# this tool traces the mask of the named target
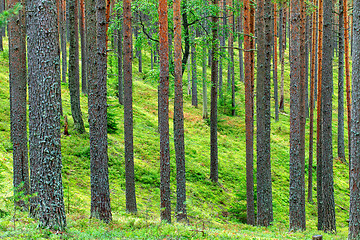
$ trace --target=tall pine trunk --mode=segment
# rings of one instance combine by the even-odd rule
[[[96,44],[90,49],[95,52],[88,51],[89,63],[88,68],[92,68],[92,74],[88,74],[88,86],[89,96],[88,101],[90,140],[90,159],[91,181],[91,218],[95,218],[104,221],[106,224],[112,220],[110,201],[108,170],[107,137],[107,103],[106,98],[107,94],[106,77],[107,72],[106,63],[106,7],[105,0],[96,0],[96,6],[94,1],[91,1],[92,11],[96,10],[96,21],[90,23],[87,28],[89,34],[89,28],[94,28],[96,33],[91,32],[88,37],[94,38]]]
[[[32,204],[31,215],[38,217],[40,227],[59,230],[64,230],[66,226],[66,220],[63,197],[62,178],[61,170],[62,168],[61,153],[60,130],[60,96],[61,92],[60,85],[59,46],[57,26],[57,14],[56,1],[52,0],[49,1],[27,0],[27,30],[29,47],[28,52],[29,88],[29,116],[31,187],[33,193],[37,192],[37,196],[32,199]]]
[[[132,94],[132,41],[131,16],[131,0],[126,0],[123,2],[124,30],[124,130],[125,152],[125,162],[126,184],[126,210],[132,213],[136,213],[137,209],[135,189],[134,162],[133,143],[133,110],[132,103],[133,99]],[[119,86],[119,92],[120,90],[120,84]]]
[[[71,104],[71,109],[72,115],[74,122],[74,127],[77,132],[81,133],[85,132],[80,105],[80,99],[79,76],[79,58],[78,25],[78,0],[68,0],[69,8],[69,35],[70,39],[69,56],[69,74],[68,72],[69,80],[69,85]]]
[[[212,49],[211,70],[211,104],[210,127],[211,131],[210,142],[211,154],[210,159],[211,157],[210,166],[210,179],[214,182],[218,182],[218,157],[217,134],[217,105],[218,71],[218,59],[219,57],[217,39],[218,41],[218,20],[217,11],[214,10],[212,13],[212,19],[211,17],[212,23],[212,38],[211,45]],[[212,4],[214,8],[218,8],[218,0],[212,0]]]
[[[360,91],[360,71],[359,73],[360,67],[360,56],[359,52],[360,44],[360,36],[358,30],[353,33],[353,49],[352,78],[352,97],[353,101],[352,110],[352,127],[351,149],[350,158],[351,159],[350,166],[350,207],[349,228],[349,232],[348,239],[359,239],[360,235],[360,191],[359,184],[360,179],[359,175],[360,171],[360,161],[359,163],[360,155],[360,138],[359,140],[360,132],[360,95],[359,97]],[[359,29],[360,25],[359,19],[360,19],[360,0],[355,0],[353,5],[354,25],[354,29]]]
[[[270,145],[270,133],[271,129],[270,124],[270,102],[271,78],[270,74],[271,68],[271,28],[270,30],[272,15],[270,1],[258,0],[257,3],[257,41],[258,45],[257,62],[257,96],[256,100],[257,112],[257,217],[257,224],[261,226],[269,226],[273,220],[272,195],[271,166]]]
[[[86,66],[86,41],[85,30],[86,32],[85,25],[85,6],[84,1],[86,0],[80,0],[79,5],[80,5],[80,9],[79,14],[80,12],[79,19],[80,34],[81,40],[81,76],[82,82],[81,80],[82,86],[82,92],[83,94],[87,94],[87,82],[86,71],[87,73]]]
[[[183,101],[182,74],[182,63],[181,40],[181,10],[180,12],[181,0],[175,0],[173,8],[174,8],[174,53],[175,75],[175,82],[174,117],[174,141],[176,157],[176,167],[177,191],[177,203],[176,207],[177,219],[178,221],[187,220],[186,203],[186,176],[185,161],[184,126]]]
[[[302,37],[304,27],[302,23],[305,17],[302,13],[303,9],[304,1],[293,0],[290,2],[291,8],[290,30],[291,42],[290,50],[292,58],[290,69],[290,150],[290,197],[289,195],[290,230],[306,230],[305,211],[305,190],[304,169],[305,153],[303,150],[303,140],[304,136],[302,131],[303,129],[304,107],[302,101],[304,98],[304,86],[303,61],[302,50],[303,46]]]
[[[13,145],[13,176],[14,196],[21,194],[25,197],[29,192],[29,178],[28,157],[27,134],[27,121],[26,123],[27,111],[26,101],[27,93],[27,78],[26,55],[26,38],[25,9],[22,9],[17,16],[11,18],[8,26],[9,34],[9,65],[10,101],[11,138]],[[28,204],[24,201],[15,198],[15,206],[27,211],[28,209]],[[19,0],[10,0],[8,3],[9,8],[20,2]],[[22,4],[26,3],[22,0]]]
[[[251,51],[252,43],[253,39],[250,35],[251,31],[250,27],[252,18],[251,17],[251,9],[252,7],[249,0],[244,0],[244,49],[245,49],[244,53],[245,61],[249,64],[245,64],[245,72],[244,76],[245,88],[245,111],[246,133],[246,184],[247,188],[246,192],[247,198],[247,223],[251,225],[255,225],[254,200],[254,192],[253,159],[253,133],[254,129],[253,116],[254,97],[253,88],[253,76],[252,74],[253,62],[251,62],[253,51]]]
[[[160,75],[158,95],[158,113],[159,119],[160,141],[160,174],[161,182],[160,180],[161,214],[161,220],[170,223],[171,221],[171,210],[170,187],[170,160],[169,137],[169,78],[168,33],[168,27],[167,0],[159,0],[159,46],[160,68]]]
[[[333,60],[333,41],[329,41],[332,36],[332,15],[333,5],[332,0],[323,0],[323,50],[322,73],[322,98],[321,102],[322,106],[322,141],[322,174],[323,212],[323,221],[322,230],[326,232],[336,232],[335,215],[334,191],[333,174],[332,132],[332,104],[333,82],[333,66],[332,68]]]

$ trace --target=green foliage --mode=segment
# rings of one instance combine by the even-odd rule
[[[23,7],[21,4],[22,3],[16,3],[13,8],[8,9],[0,13],[0,27],[4,27],[6,25],[10,18],[18,14],[19,12]]]

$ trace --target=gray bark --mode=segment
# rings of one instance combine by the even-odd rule
[[[66,226],[66,218],[64,208],[61,169],[62,169],[60,135],[60,74],[60,65],[56,2],[53,0],[42,1],[36,0],[27,0],[27,24],[28,44],[28,60],[29,82],[29,111],[30,155],[31,183],[32,193],[38,192],[37,197],[32,199],[32,215],[38,217],[40,227],[60,230],[64,230]]]

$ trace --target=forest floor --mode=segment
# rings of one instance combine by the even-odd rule
[[[310,239],[314,235],[321,234],[326,239],[346,239],[348,228],[349,193],[348,184],[348,166],[336,159],[337,149],[337,62],[334,63],[333,129],[334,176],[337,234],[325,234],[317,230],[316,177],[316,159],[314,159],[313,174],[314,183],[313,192],[315,203],[306,203],[306,214],[307,230],[303,232],[289,232],[289,69],[288,54],[285,69],[285,113],[280,114],[280,119],[277,123],[272,117],[271,126],[271,151],[274,223],[268,228],[245,225],[246,219],[245,138],[244,84],[239,81],[238,61],[235,62],[236,86],[236,117],[230,116],[230,101],[219,107],[218,135],[219,153],[219,184],[214,184],[209,180],[210,150],[210,132],[209,121],[202,119],[202,81],[198,80],[199,98],[199,108],[191,107],[191,96],[186,94],[187,82],[186,71],[184,77],[184,98],[187,198],[187,211],[189,218],[189,224],[174,223],[164,224],[160,222],[159,157],[159,135],[157,125],[157,85],[159,69],[150,70],[150,53],[143,51],[143,74],[137,71],[137,61],[135,57],[133,66],[134,118],[134,143],[136,190],[138,209],[138,215],[131,215],[125,212],[125,190],[123,120],[123,107],[117,101],[117,63],[114,56],[109,55],[108,72],[108,114],[110,125],[115,129],[108,134],[109,174],[113,220],[108,226],[89,218],[90,202],[90,181],[89,138],[87,103],[87,95],[81,95],[82,114],[85,121],[86,133],[79,135],[73,129],[70,106],[70,98],[67,84],[62,84],[62,94],[64,114],[68,116],[71,136],[62,136],[63,184],[68,227],[66,232],[53,232],[37,228],[36,221],[27,217],[27,213],[14,212],[12,196],[12,144],[10,140],[10,119],[8,53],[7,43],[5,40],[5,51],[0,53],[0,238],[12,238],[111,239],[284,239]],[[176,200],[176,179],[175,156],[173,141],[173,77],[170,76],[170,128],[172,213],[174,212]],[[305,172],[306,186],[308,177],[308,150],[306,154]],[[198,58],[198,79],[201,79],[201,60]],[[309,121],[307,121],[306,145],[308,149]],[[254,179],[256,183],[256,150]],[[224,69],[225,85],[228,73]],[[207,70],[208,82],[210,77],[210,67]],[[225,95],[225,99],[231,99],[230,95]]]

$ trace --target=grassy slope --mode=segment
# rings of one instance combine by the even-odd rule
[[[123,108],[117,103],[116,92],[116,69],[111,65],[116,65],[113,57],[109,57],[109,79],[108,94],[109,112],[113,115],[119,128],[115,133],[109,134],[109,165],[110,183],[114,221],[108,227],[88,219],[90,204],[90,192],[89,145],[88,124],[86,123],[87,134],[79,135],[70,129],[71,137],[62,136],[63,178],[66,210],[68,214],[69,229],[62,237],[91,238],[102,238],[109,237],[153,239],[166,237],[203,238],[234,238],[248,239],[252,238],[297,239],[309,238],[316,233],[317,214],[316,205],[307,203],[306,208],[308,230],[302,233],[288,233],[289,157],[289,115],[280,113],[280,122],[272,121],[271,145],[272,149],[272,168],[274,223],[270,228],[257,228],[242,224],[246,217],[245,146],[244,87],[242,83],[237,83],[237,117],[231,117],[224,114],[224,108],[220,109],[218,138],[219,144],[219,172],[220,184],[216,185],[209,181],[209,126],[202,118],[202,106],[195,108],[191,106],[190,96],[185,95],[184,109],[185,113],[185,135],[187,170],[187,202],[190,226],[179,225],[163,225],[159,223],[159,135],[157,129],[157,70],[149,70],[149,56],[144,54],[144,74],[137,73],[136,61],[134,64],[134,134],[136,186],[139,215],[130,217],[125,211],[125,184],[124,171]],[[0,54],[0,140],[0,175],[5,178],[0,185],[1,196],[0,201],[0,209],[13,214],[10,200],[12,184],[11,146],[9,124],[8,53],[4,52]],[[347,225],[348,213],[338,206],[348,209],[349,201],[348,178],[348,167],[335,159],[334,171],[336,211],[338,234],[326,237],[344,239],[347,235]],[[4,236],[43,236],[58,237],[51,233],[36,229],[36,223],[21,213],[19,216],[21,228],[15,228],[11,215],[0,219],[0,232],[4,230]],[[175,210],[176,188],[175,154],[173,145],[172,120],[170,124],[172,209]],[[334,156],[336,156],[337,92],[337,85],[335,83],[333,121]],[[69,94],[67,87],[63,83],[62,87],[64,114],[71,116]],[[286,66],[285,109],[289,113],[289,66]],[[81,102],[84,119],[87,119],[87,97],[82,95]],[[173,101],[170,100],[170,118],[172,119]],[[197,79],[201,79],[200,59]],[[314,167],[314,182],[316,175],[316,167]],[[73,122],[70,116],[70,127]],[[203,96],[199,95],[200,103]],[[226,82],[226,70],[224,76]]]

